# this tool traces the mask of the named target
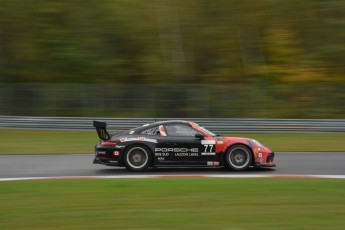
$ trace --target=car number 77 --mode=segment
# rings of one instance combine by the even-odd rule
[[[206,144],[204,145],[205,149],[204,151],[205,153],[208,152],[212,152],[214,145],[210,144]],[[208,150],[210,151],[207,151]]]

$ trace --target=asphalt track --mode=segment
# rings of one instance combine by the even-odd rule
[[[262,169],[251,168],[247,171],[243,172],[239,172],[229,171],[223,168],[153,168],[144,173],[135,173],[127,171],[125,168],[117,167],[112,167],[92,164],[93,154],[52,155],[0,155],[0,179],[3,180],[13,178],[66,177],[93,177],[97,176],[106,177],[127,177],[147,175],[152,176],[222,176],[236,177],[258,176],[300,176],[329,175],[345,177],[345,152],[276,152],[275,162],[278,168],[270,169],[260,168]]]

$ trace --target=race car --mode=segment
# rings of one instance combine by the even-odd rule
[[[226,137],[217,135],[213,133],[193,122],[181,120],[170,120],[168,121],[162,121],[144,125],[121,133],[108,134],[106,122],[94,121],[93,124],[98,134],[100,140],[95,147],[95,157],[92,163],[113,166],[125,166],[128,170],[135,171],[144,171],[151,167],[226,167],[233,170],[240,171],[245,170],[252,166],[257,167],[275,167],[274,161],[274,152],[254,139],[238,137]]]

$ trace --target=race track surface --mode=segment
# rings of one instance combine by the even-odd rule
[[[345,175],[345,152],[312,152],[308,153],[302,152],[276,152],[275,162],[278,168],[272,169],[267,169],[263,168],[259,169],[251,168],[247,171],[243,172],[239,172],[229,171],[223,168],[161,168],[151,169],[144,173],[135,173],[127,171],[125,168],[104,166],[92,164],[93,154],[54,155],[0,155],[0,178],[44,177],[58,177],[101,176],[110,176],[152,175],[174,176],[185,175],[197,176],[214,175],[271,175],[289,175],[293,176],[302,175]]]

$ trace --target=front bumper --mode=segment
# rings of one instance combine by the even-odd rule
[[[276,164],[274,163],[273,162],[275,155],[275,153],[273,152],[271,152],[266,155],[266,158],[263,159],[264,161],[255,162],[255,167],[276,167]]]
[[[276,164],[272,163],[256,163],[254,166],[258,168],[269,167],[276,167]]]

